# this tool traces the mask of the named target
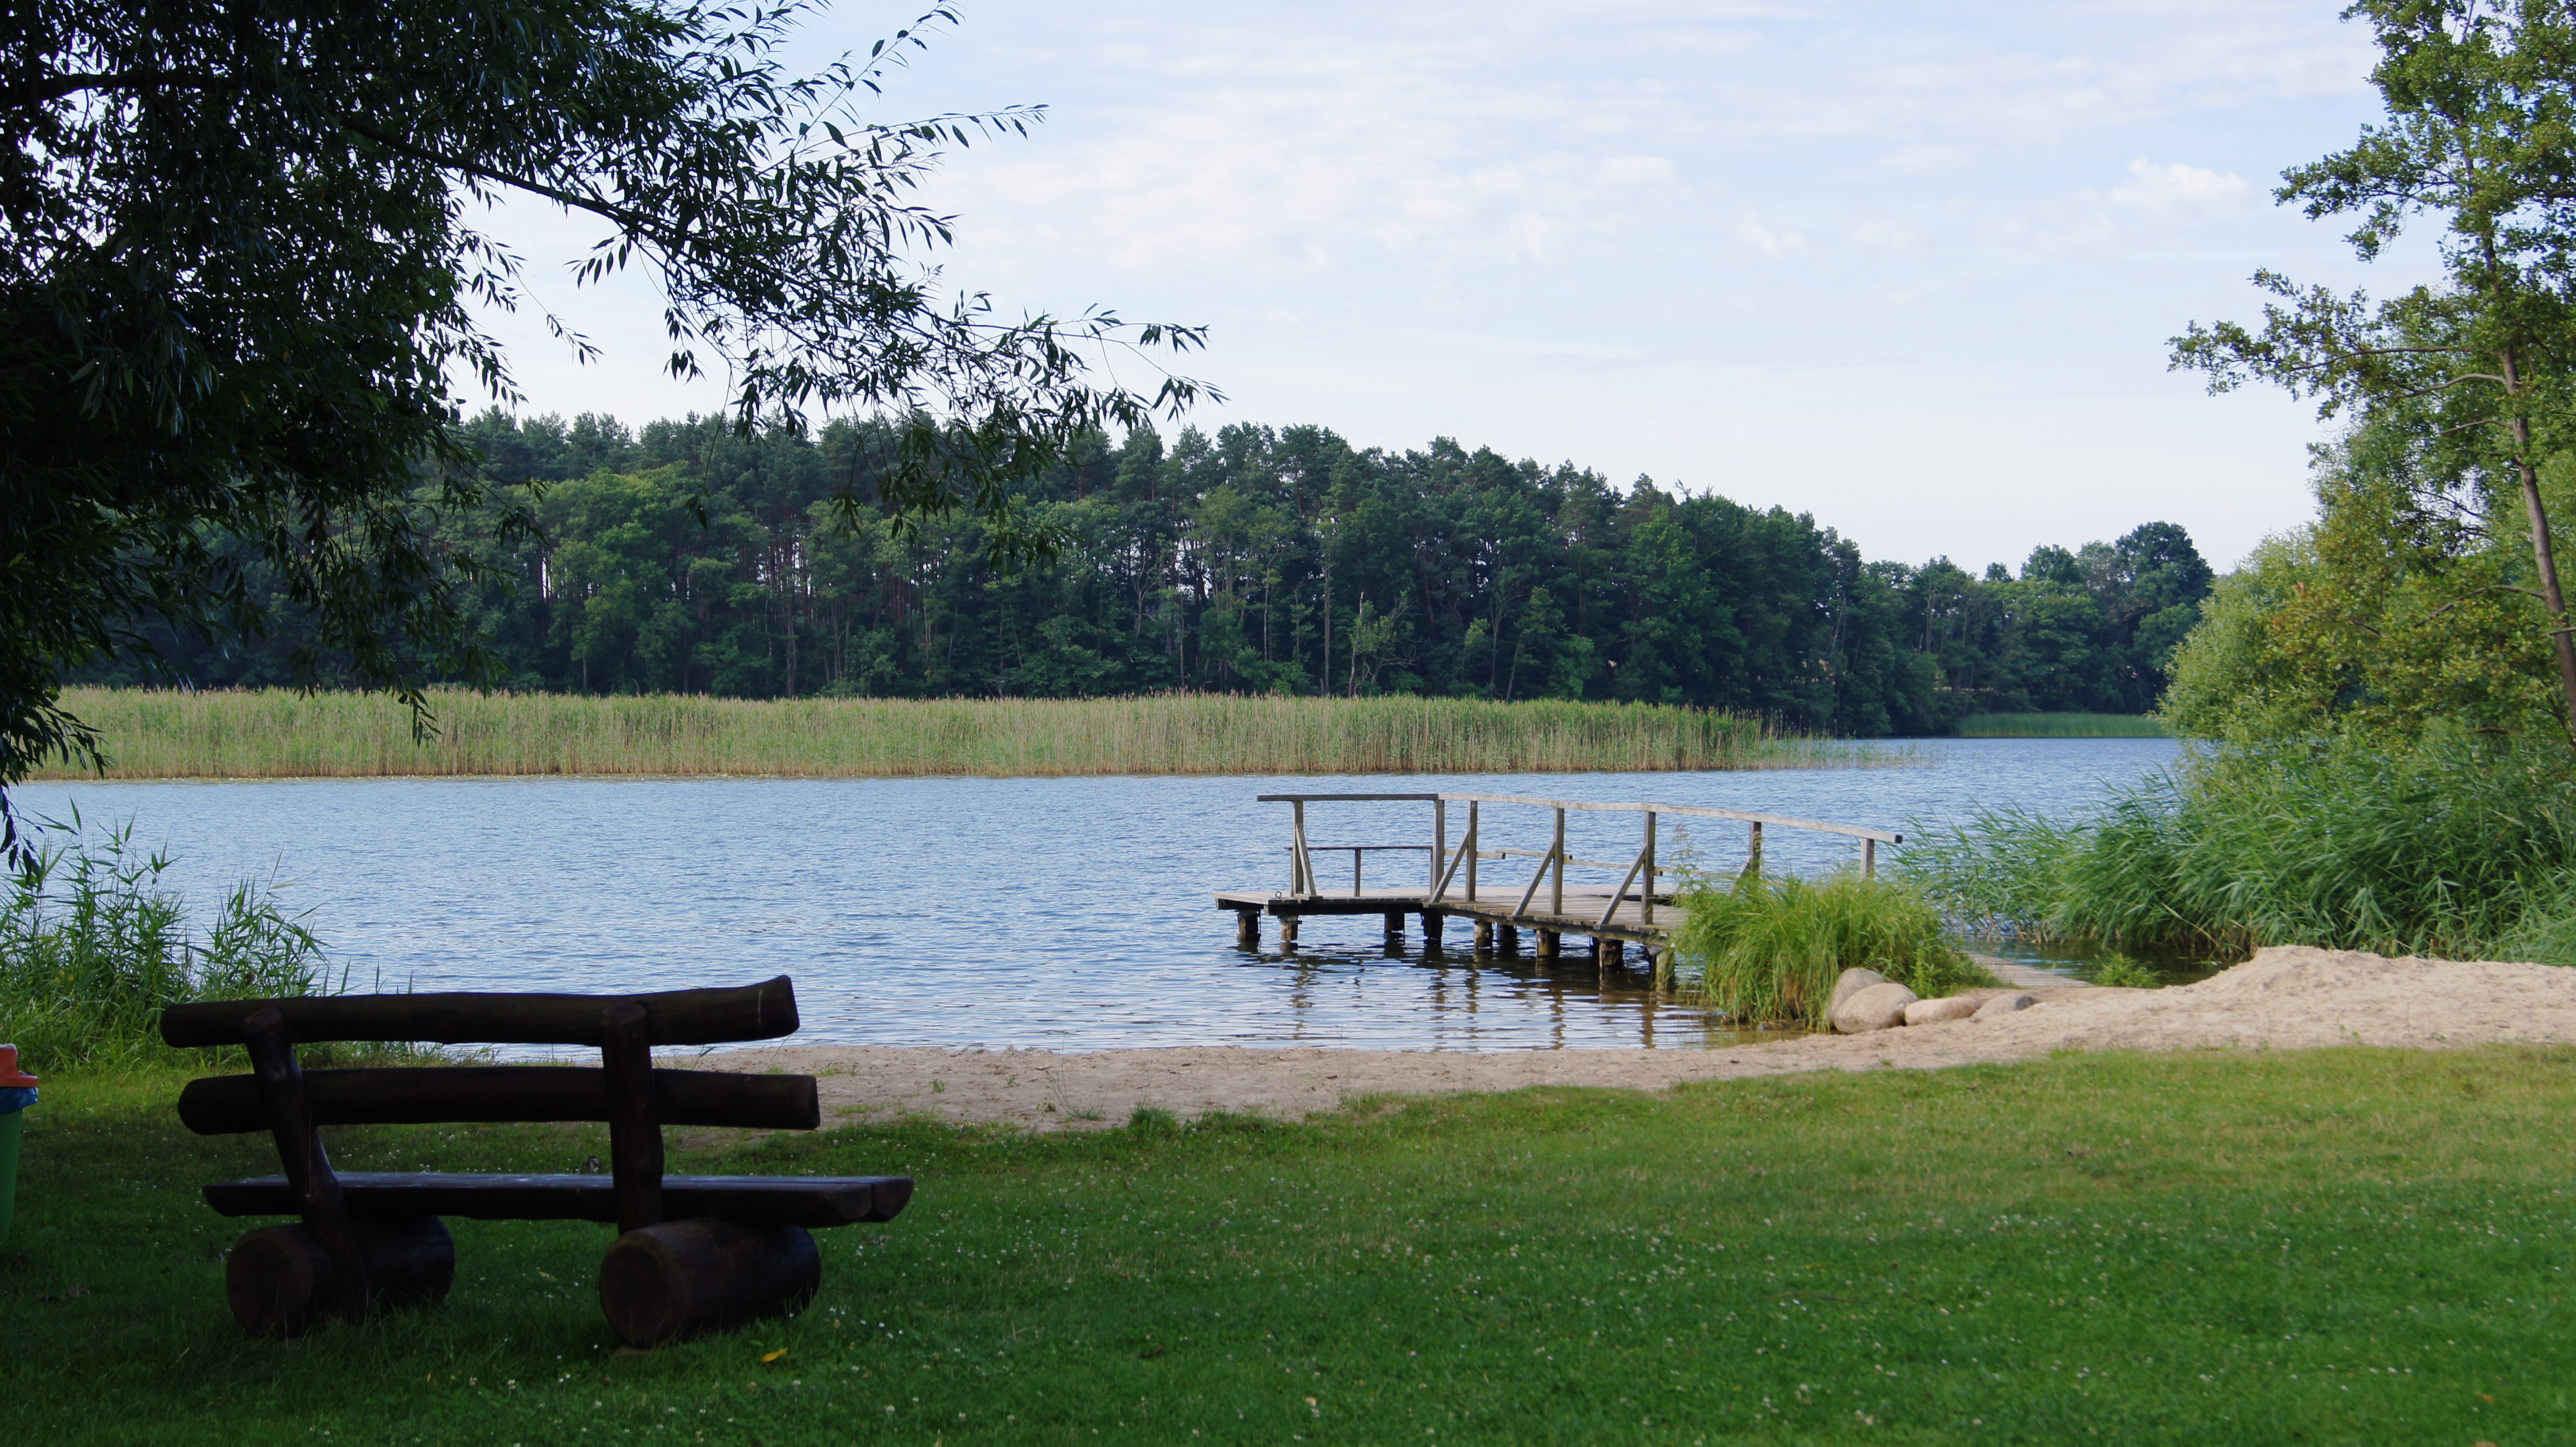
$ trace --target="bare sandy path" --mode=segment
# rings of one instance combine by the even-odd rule
[[[1691,1080],[1892,1067],[1921,1069],[2022,1058],[2060,1049],[2308,1048],[2349,1043],[2434,1048],[2502,1042],[2576,1043],[2576,969],[2528,964],[2437,961],[2285,946],[2191,986],[2152,990],[2073,987],[2029,991],[2039,1003],[2003,1017],[1722,1049],[1514,1051],[1493,1053],[1212,1047],[1121,1050],[1074,1054],[891,1047],[784,1048],[730,1053],[692,1063],[744,1070],[782,1069],[819,1075],[827,1122],[915,1115],[1050,1128],[1120,1125],[1140,1105],[1188,1116],[1220,1111],[1293,1118],[1336,1107],[1350,1095],[1505,1090],[1547,1084],[1660,1089]]]

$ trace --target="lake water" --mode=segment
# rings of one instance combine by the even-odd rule
[[[1931,828],[1997,805],[2071,814],[2175,757],[2168,740],[1940,740],[1910,744],[1912,767],[1687,774],[883,780],[456,779],[27,785],[14,792],[23,814],[67,820],[76,805],[90,828],[132,820],[137,842],[165,845],[200,920],[240,877],[271,874],[360,987],[614,991],[742,983],[793,974],[808,1042],[1087,1049],[1216,1044],[1478,1049],[1701,1045],[1732,1039],[1701,1012],[1595,984],[1592,974],[1468,960],[1465,924],[1453,920],[1446,958],[1384,953],[1378,916],[1308,919],[1297,953],[1234,948],[1234,916],[1212,907],[1216,888],[1285,888],[1287,806],[1254,802],[1260,792],[1451,790],[1720,806],[1888,828]],[[1312,843],[1428,843],[1428,804],[1310,805]],[[1768,868],[1817,871],[1852,859],[1850,841],[1773,828],[1765,838]],[[1574,814],[1568,843],[1577,857],[1628,859],[1635,851],[1636,816]],[[1544,848],[1548,812],[1486,806],[1486,847]],[[1741,864],[1743,827],[1702,819],[1681,845],[1713,868]],[[1422,854],[1371,856],[1370,881],[1394,884],[1422,876]],[[1485,865],[1484,890],[1526,879],[1527,861]],[[1318,871],[1330,891],[1347,856],[1323,855]]]

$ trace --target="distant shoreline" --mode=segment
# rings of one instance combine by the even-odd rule
[[[66,688],[64,706],[103,733],[113,780],[574,776],[838,778],[1706,771],[1904,765],[1905,751],[1783,734],[1758,717],[1664,705],[1386,697],[1346,699],[1194,694],[1094,699],[742,699],[433,692],[436,736],[416,742],[406,712],[390,698],[369,694]],[[56,762],[30,774],[30,781],[76,781],[98,777]]]
[[[2174,736],[2161,720],[2152,715],[2069,713],[1994,713],[1963,716],[1952,735],[1961,738],[2169,738]]]

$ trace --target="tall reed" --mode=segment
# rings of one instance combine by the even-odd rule
[[[161,882],[172,859],[133,847],[131,824],[82,840],[77,817],[69,825],[76,842],[45,847],[30,867],[11,876],[0,900],[0,1039],[17,1045],[32,1069],[122,1063],[156,1052],[159,1011],[170,1004],[200,999],[291,996],[314,993],[325,985],[321,948],[310,929],[281,911],[272,893],[254,880],[237,884],[201,937],[191,932],[180,897]]]
[[[2495,954],[2576,963],[2576,783],[2563,740],[2518,741],[2447,732],[2406,748],[2287,746],[2205,752],[2115,797],[2093,818],[2054,821],[2012,811],[1985,813],[1955,830],[1916,838],[1898,866],[1964,927],[2041,938],[2080,939],[2239,957],[2264,944],[2307,944],[2399,954]]]
[[[1688,912],[1675,943],[1682,992],[1746,1025],[1821,1020],[1837,977],[1848,968],[1869,968],[1929,999],[1993,980],[1944,936],[1942,916],[1919,892],[1904,884],[1845,871],[1819,880],[1751,875],[1732,880],[1691,879],[1677,902]]]
[[[416,742],[405,710],[384,696],[276,690],[205,692],[69,689],[64,706],[102,731],[116,778],[558,774],[851,776],[1664,771],[1859,765],[1885,761],[1867,748],[1780,734],[1757,717],[1662,705],[1378,697],[1354,699],[1182,694],[1090,700],[739,700],[702,697],[432,694],[435,735]],[[37,777],[69,777],[61,765]]]

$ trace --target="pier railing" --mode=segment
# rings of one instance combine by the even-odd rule
[[[1306,900],[1321,897],[1314,868],[1314,854],[1349,852],[1352,856],[1352,896],[1362,896],[1364,856],[1374,852],[1426,852],[1429,858],[1424,909],[1433,910],[1452,896],[1470,905],[1480,901],[1479,863],[1529,857],[1539,861],[1511,913],[1526,916],[1543,885],[1548,889],[1548,913],[1563,916],[1567,867],[1625,871],[1611,892],[1598,924],[1606,928],[1621,905],[1634,898],[1647,925],[1654,923],[1658,877],[1671,873],[1657,863],[1659,818],[1665,815],[1735,821],[1748,825],[1746,873],[1760,872],[1765,827],[1788,828],[1850,837],[1858,842],[1864,874],[1874,876],[1877,845],[1903,843],[1902,833],[1860,826],[1718,807],[1638,802],[1597,802],[1514,795],[1463,793],[1358,793],[1260,794],[1259,801],[1291,804],[1289,894]],[[1306,835],[1306,807],[1309,803],[1424,802],[1432,805],[1430,844],[1313,844]],[[1566,851],[1566,823],[1569,812],[1640,814],[1640,846],[1632,861],[1576,859]],[[1543,850],[1482,848],[1482,812],[1485,805],[1539,808],[1553,812],[1552,842]],[[1466,806],[1464,836],[1454,854],[1448,846],[1449,806]]]

